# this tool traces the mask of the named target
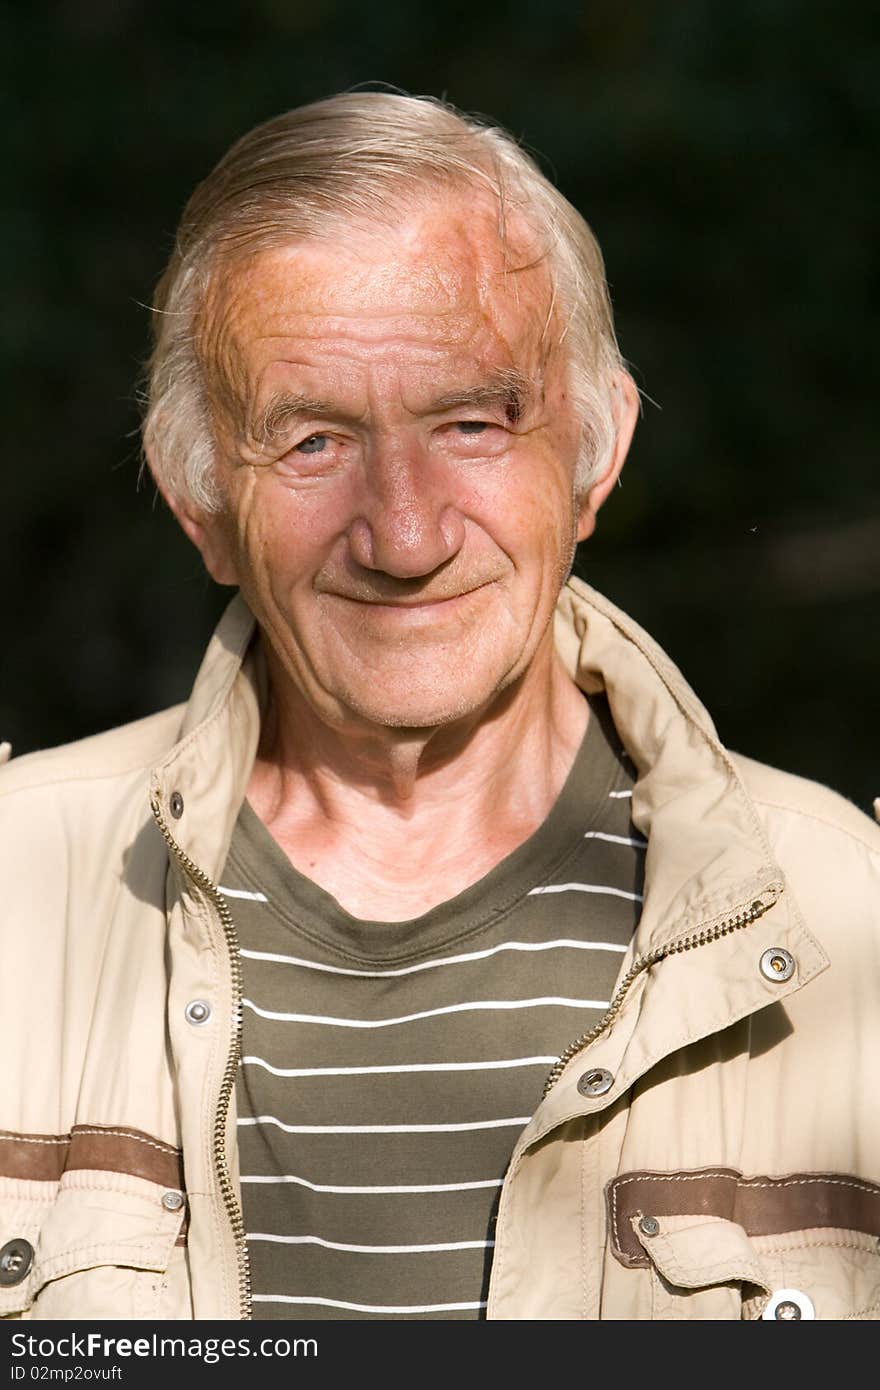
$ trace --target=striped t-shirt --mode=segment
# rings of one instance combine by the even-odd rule
[[[258,1319],[477,1318],[484,1316],[498,1194],[515,1143],[539,1100],[548,1071],[570,1042],[602,1018],[640,912],[644,844],[629,822],[632,775],[602,700],[597,700],[580,750],[557,800],[537,831],[476,884],[412,921],[387,923],[354,919],[335,899],[295,869],[246,802],[238,819],[222,881],[240,938],[244,984],[242,1061],[236,1086],[244,1216]]]

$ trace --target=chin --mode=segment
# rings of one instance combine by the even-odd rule
[[[423,692],[409,690],[402,696],[400,691],[390,694],[386,700],[380,701],[374,692],[363,698],[350,695],[345,703],[356,715],[372,724],[392,729],[430,729],[453,724],[472,715],[489,702],[496,691],[479,692],[457,690],[439,692],[435,690]]]

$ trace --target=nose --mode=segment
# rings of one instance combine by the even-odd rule
[[[421,453],[405,454],[376,449],[369,463],[362,508],[349,529],[349,542],[353,559],[364,568],[383,572],[400,579],[413,579],[427,576],[453,557],[464,542],[464,522],[461,514],[451,500],[448,475]]]

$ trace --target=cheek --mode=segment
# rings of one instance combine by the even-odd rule
[[[325,488],[293,492],[278,483],[277,478],[268,473],[255,478],[237,511],[237,541],[245,568],[259,580],[270,583],[273,577],[289,578],[312,573],[319,567],[344,526],[344,500],[337,495],[339,489]]]
[[[563,567],[570,562],[576,531],[576,514],[571,484],[558,465],[551,467],[527,459],[497,474],[490,486],[482,486],[474,492],[475,512],[489,534],[501,548],[508,552],[517,567],[526,567],[530,564],[556,569],[555,560]]]

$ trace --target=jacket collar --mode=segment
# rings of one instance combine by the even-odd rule
[[[730,754],[722,747],[709,715],[668,657],[637,624],[580,580],[571,580],[562,592],[555,617],[558,650],[576,682],[588,692],[605,691],[618,733],[637,769],[632,808],[633,822],[648,839],[643,907],[639,926],[621,971],[621,980],[637,959],[657,962],[640,971],[613,1021],[571,1059],[517,1143],[517,1155],[562,1122],[609,1108],[658,1061],[801,989],[828,966],[828,958],[808,928],[772,852],[761,821]],[[794,958],[795,972],[783,981],[769,979],[761,962],[781,947]],[[612,1080],[602,1095],[584,1098],[577,1081],[598,1068]],[[749,923],[715,934],[720,924],[743,922]],[[749,922],[750,905],[760,906],[760,914]]]
[[[208,646],[184,712],[179,740],[151,774],[151,798],[181,850],[215,884],[223,869],[235,822],[244,796],[258,746],[264,677],[259,645],[255,640],[256,623],[243,598],[238,593],[228,606]]]
[[[782,873],[773,856],[756,809],[729,754],[721,745],[710,716],[672,662],[640,626],[583,582],[572,578],[562,592],[556,614],[556,641],[562,657],[575,682],[589,693],[605,692],[619,737],[638,770],[632,805],[633,822],[648,841],[645,875],[645,898],[637,941],[639,953],[656,950],[681,933],[685,925],[709,920],[781,883]]]
[[[634,949],[641,954],[663,947],[688,925],[712,919],[783,883],[757,812],[706,711],[673,663],[635,622],[583,582],[572,577],[564,587],[557,606],[555,632],[558,649],[572,677],[587,693],[605,692],[618,733],[638,772],[633,797],[633,821],[648,840],[644,905]],[[239,594],[228,607],[208,647],[183,718],[180,740],[153,772],[152,789],[182,850],[214,881],[221,872],[258,743],[265,677],[253,616]],[[172,794],[182,798],[183,814],[169,818]]]

